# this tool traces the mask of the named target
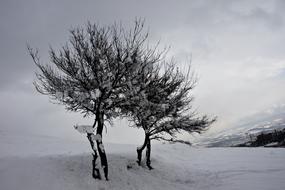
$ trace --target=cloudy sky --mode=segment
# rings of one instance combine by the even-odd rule
[[[161,46],[172,46],[169,55],[175,56],[181,68],[190,63],[188,58],[192,56],[192,64],[199,78],[199,82],[194,92],[195,98],[195,106],[200,112],[218,116],[218,122],[213,126],[212,131],[236,126],[239,120],[250,115],[285,103],[285,90],[284,86],[285,78],[285,1],[261,0],[234,1],[226,0],[222,1],[216,0],[207,1],[199,0],[195,1],[185,0],[174,1],[170,0],[145,1],[127,0],[114,1],[86,0],[24,0],[0,0],[0,7],[0,127],[0,131],[7,131],[19,133],[31,133],[77,139],[83,138],[71,127],[77,123],[90,123],[89,119],[82,119],[79,114],[66,113],[62,107],[50,103],[48,98],[37,93],[32,85],[36,68],[26,50],[26,43],[38,48],[43,62],[48,62],[48,49],[50,45],[57,49],[67,41],[69,35],[68,30],[72,27],[81,26],[90,21],[105,25],[111,24],[115,21],[120,21],[127,27],[131,25],[136,17],[145,19],[147,28],[150,33],[150,43],[161,40]],[[117,121],[115,127],[109,128],[105,139],[110,142],[131,143],[139,143],[142,138],[142,131],[128,128],[126,121]]]

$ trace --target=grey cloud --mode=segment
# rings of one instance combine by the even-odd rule
[[[56,49],[63,45],[68,39],[68,31],[71,27],[82,26],[89,20],[103,25],[107,25],[119,20],[127,26],[131,26],[133,20],[137,17],[146,18],[146,27],[150,32],[150,42],[161,40],[162,45],[172,45],[170,54],[178,57],[178,61],[182,61],[192,53],[194,67],[201,78],[200,82],[195,92],[197,96],[196,105],[204,112],[221,115],[221,124],[231,117],[238,117],[246,114],[249,109],[259,109],[267,106],[275,102],[283,102],[284,90],[280,89],[285,79],[284,71],[280,71],[277,79],[266,79],[261,76],[255,81],[248,81],[239,74],[242,70],[250,68],[254,71],[262,66],[257,63],[245,62],[256,57],[263,60],[274,60],[282,62],[285,58],[284,52],[285,46],[284,10],[285,4],[283,0],[275,1],[257,1],[199,0],[194,1],[184,0],[179,1],[167,0],[155,1],[123,0],[119,1],[113,0],[100,1],[88,0],[84,1],[70,0],[52,0],[48,1],[42,0],[27,0],[23,1],[9,0],[1,0],[0,6],[0,105],[5,107],[0,110],[0,118],[8,126],[12,125],[5,118],[12,117],[14,110],[16,118],[12,121],[16,129],[25,121],[25,126],[32,126],[40,131],[48,131],[49,125],[69,126],[79,121],[79,116],[73,117],[65,116],[64,109],[50,104],[47,97],[43,97],[35,92],[32,83],[36,68],[28,54],[26,47],[27,42],[32,46],[39,49],[42,62],[48,62],[48,49],[50,44]],[[271,67],[271,63],[266,63],[263,68],[267,73],[266,66]],[[261,88],[267,88],[266,93],[262,93]],[[42,119],[45,123],[41,126],[35,126],[40,124]],[[256,81],[263,81],[262,85],[258,85]],[[10,108],[12,102],[15,109]],[[51,128],[56,134],[56,128]],[[62,133],[67,129],[62,127]],[[114,135],[109,139],[115,139]],[[262,106],[260,102],[265,102]]]

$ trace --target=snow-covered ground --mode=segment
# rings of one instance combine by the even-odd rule
[[[108,155],[110,170],[110,181],[97,181],[92,178],[90,172],[91,157],[89,153],[89,143],[82,141],[76,141],[61,139],[53,137],[11,133],[0,131],[0,190],[64,190],[62,189],[70,190],[126,190],[130,189],[147,190],[157,189],[166,190],[176,189],[191,190],[202,190],[207,189],[216,190],[280,190],[285,189],[285,149],[273,148],[197,148],[181,145],[157,144],[153,146],[152,154],[153,166],[155,169],[150,171],[144,167],[138,167],[135,162],[136,156],[135,151],[136,145],[107,144],[106,149]]]

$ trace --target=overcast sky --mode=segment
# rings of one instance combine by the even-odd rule
[[[88,21],[95,22],[105,25],[111,24],[115,21],[120,21],[126,26],[130,26],[136,17],[144,18],[150,33],[150,42],[161,41],[161,45],[171,45],[169,54],[175,56],[182,68],[189,63],[189,58],[192,54],[192,64],[199,78],[199,82],[194,92],[195,98],[195,106],[199,112],[218,116],[218,121],[213,127],[213,131],[234,126],[241,119],[254,113],[268,109],[273,106],[285,103],[285,26],[285,1],[263,0],[232,1],[228,0],[220,1],[216,0],[202,1],[178,0],[180,1],[166,0],[149,1],[121,0],[105,1],[96,0],[85,1],[71,0],[17,0],[0,0],[0,7],[0,120],[0,132],[6,130],[14,132],[32,132],[37,134],[54,135],[69,138],[82,138],[72,127],[76,123],[90,124],[90,120],[82,120],[79,114],[66,113],[63,107],[49,103],[48,98],[37,93],[34,89],[32,84],[36,68],[26,50],[26,43],[38,48],[43,62],[48,62],[48,49],[50,45],[57,48],[64,44],[68,39],[70,27],[83,26]],[[109,128],[105,139],[110,142],[131,143],[140,143],[143,132],[136,129],[128,129],[126,121],[119,121],[114,128]]]

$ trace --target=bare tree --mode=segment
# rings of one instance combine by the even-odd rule
[[[36,90],[44,95],[48,95],[54,102],[64,105],[67,110],[76,112],[80,112],[85,116],[95,116],[94,123],[92,126],[75,126],[76,129],[86,134],[93,151],[92,176],[95,178],[101,179],[100,171],[97,162],[97,158],[100,157],[101,165],[103,169],[106,181],[108,178],[108,164],[106,154],[103,146],[102,133],[106,121],[110,122],[116,117],[120,115],[120,105],[125,101],[123,92],[129,80],[133,80],[133,75],[141,62],[154,63],[155,56],[153,50],[150,50],[144,45],[148,35],[143,32],[143,21],[137,20],[133,28],[127,31],[120,25],[115,24],[108,27],[101,27],[95,24],[88,23],[86,28],[76,28],[70,31],[71,36],[67,44],[61,48],[58,53],[53,49],[50,49],[50,64],[43,65],[39,60],[38,52],[28,47],[30,54],[39,70],[36,74],[37,79],[34,83]]]
[[[177,138],[177,134],[183,131],[190,133],[204,131],[215,119],[211,119],[206,115],[198,117],[196,112],[192,108],[193,97],[189,94],[195,86],[196,80],[191,73],[189,68],[188,74],[185,75],[175,67],[174,63],[167,64],[166,62],[161,61],[165,66],[162,70],[161,67],[151,67],[152,69],[145,70],[142,74],[137,74],[136,77],[135,82],[131,84],[127,92],[131,92],[131,94],[125,93],[128,101],[121,105],[124,113],[131,117],[131,119],[135,124],[135,126],[143,129],[145,133],[145,139],[143,145],[137,148],[137,161],[139,165],[141,164],[142,152],[146,147],[146,164],[150,170],[152,169],[150,157],[151,149],[151,140],[160,140],[172,142],[177,142],[187,144],[191,144],[190,142],[181,140]]]

